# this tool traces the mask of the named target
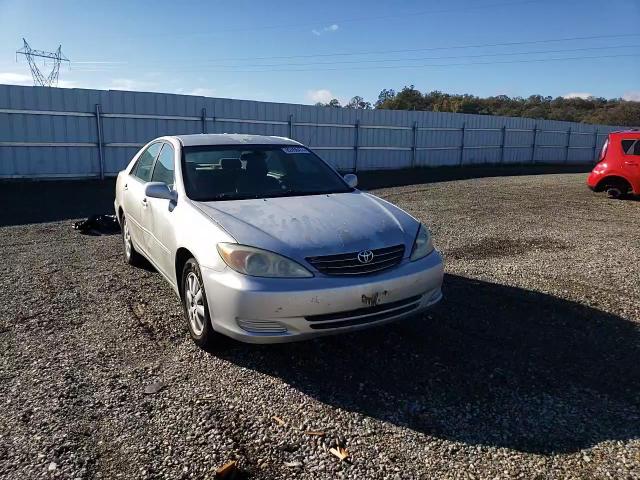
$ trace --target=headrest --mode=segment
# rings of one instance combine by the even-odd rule
[[[247,161],[245,169],[248,174],[255,176],[266,176],[268,172],[268,169],[265,158],[254,158]]]
[[[256,160],[260,161],[261,159],[262,161],[266,160],[266,153],[262,151],[249,151],[242,153],[240,158],[244,161],[249,162]]]
[[[241,160],[237,158],[222,158],[220,164],[222,169],[228,169],[233,170],[238,169],[238,170],[242,168]]]

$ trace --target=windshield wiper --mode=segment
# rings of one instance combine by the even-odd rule
[[[326,195],[334,193],[346,193],[346,192],[331,190],[301,190],[287,189],[269,196],[299,196],[322,195]]]
[[[281,197],[298,196],[327,195],[337,193],[347,193],[351,190],[302,190],[288,189],[286,190],[253,194],[223,193],[210,197],[201,199],[200,201],[221,201],[230,200],[259,199],[276,198]]]
[[[257,198],[261,198],[259,195],[251,194],[223,193],[210,197],[203,198],[203,199],[199,201],[215,201],[232,200],[253,199]]]

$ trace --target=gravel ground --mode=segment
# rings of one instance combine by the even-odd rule
[[[254,346],[232,343],[215,355],[198,350],[190,341],[177,299],[156,272],[128,267],[122,262],[119,236],[80,236],[65,222],[0,228],[0,250],[3,262],[0,280],[0,478],[212,478],[217,467],[236,458],[243,478],[640,478],[640,201],[611,201],[588,191],[580,174],[475,179],[383,189],[376,193],[406,209],[431,227],[438,246],[446,255],[445,300],[425,317],[353,334],[288,345]],[[336,443],[350,451],[349,461],[341,462],[326,450]],[[149,386],[164,387],[155,393],[144,393]]]

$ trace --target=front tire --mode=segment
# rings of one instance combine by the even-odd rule
[[[181,293],[183,308],[191,338],[201,348],[208,351],[221,343],[222,335],[214,331],[211,322],[206,294],[199,265],[194,258],[190,258],[183,267],[181,287]]]

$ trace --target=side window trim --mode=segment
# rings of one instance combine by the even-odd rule
[[[140,162],[145,152],[146,152],[155,145],[161,144],[159,149],[153,160],[151,174],[155,165],[155,163],[165,142],[161,141],[157,141],[150,144],[139,156],[136,162],[129,172],[129,176],[142,183],[145,183],[141,178],[137,176],[135,172],[136,172]]]

